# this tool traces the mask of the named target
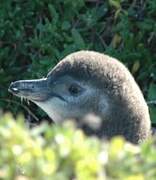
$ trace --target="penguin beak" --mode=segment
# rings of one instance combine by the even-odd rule
[[[8,91],[17,96],[23,98],[25,98],[32,101],[46,101],[48,98],[50,94],[50,91],[47,84],[47,78],[42,78],[44,79],[25,80],[21,80],[13,82],[10,85]]]

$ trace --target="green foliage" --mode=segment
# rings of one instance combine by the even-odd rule
[[[100,52],[104,52],[118,58],[126,64],[135,77],[146,97],[151,95],[150,84],[155,82],[156,76],[156,55],[155,51],[156,37],[156,25],[155,20],[156,4],[155,0],[142,1],[116,0],[101,1],[69,0],[59,0],[55,1],[49,0],[42,1],[36,0],[32,1],[16,0],[13,1],[9,0],[5,1],[1,0],[0,17],[0,98],[1,96],[0,107],[5,110],[10,109],[14,114],[22,108],[13,105],[12,102],[8,102],[8,94],[10,99],[11,95],[7,91],[10,82],[16,80],[30,78],[39,78],[45,76],[48,70],[52,67],[62,58],[66,55],[74,51],[85,49],[95,50]],[[154,112],[155,107],[152,107],[150,112]]]
[[[127,142],[125,142],[123,138],[119,137],[114,138],[109,143],[105,141],[101,142],[94,137],[90,138],[85,137],[81,130],[76,130],[71,122],[66,122],[62,127],[52,126],[48,126],[46,123],[32,129],[25,128],[23,119],[20,115],[15,122],[14,118],[9,114],[5,114],[0,120],[0,173],[0,179],[33,179],[42,180],[46,179],[65,180],[71,179],[86,180],[86,179],[93,180],[115,179],[126,180],[124,179],[130,180],[134,179],[139,180],[149,179],[151,180],[156,178],[156,149],[154,143],[151,139],[140,146],[135,146]]]
[[[156,84],[155,84],[152,82],[151,82],[149,87],[148,94],[148,98],[149,102],[151,102],[156,99]],[[153,123],[156,123],[156,117],[155,119],[156,115],[156,109],[154,105],[155,105],[155,102],[153,106],[153,103],[150,108],[150,112],[151,118],[153,121]]]

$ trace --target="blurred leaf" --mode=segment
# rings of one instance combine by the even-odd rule
[[[156,107],[150,107],[149,109],[150,113],[150,117],[152,121],[152,123],[156,124]]]
[[[116,9],[120,9],[121,7],[120,2],[121,4],[121,0],[109,0],[110,5],[116,8]]]
[[[121,36],[119,34],[115,34],[113,38],[112,43],[113,48],[116,48],[118,46],[121,41]]]
[[[148,101],[156,101],[156,84],[152,83],[151,83],[149,87],[148,94]],[[156,107],[151,105],[149,108],[150,112],[151,119],[153,123],[156,123]]]
[[[83,39],[81,35],[76,29],[72,29],[71,33],[72,31],[72,36],[74,41],[78,48],[80,48],[84,49],[85,48],[85,44]]]
[[[70,28],[71,26],[69,22],[68,21],[64,21],[62,24],[62,29],[65,30],[71,29]]]
[[[126,180],[144,180],[144,178],[142,174],[135,174],[137,175],[132,175],[126,178]]]
[[[139,61],[135,61],[135,62],[132,67],[132,71],[131,69],[132,74],[134,74],[139,70],[140,66],[140,62]]]
[[[148,94],[148,99],[149,101],[154,100],[156,100],[156,84],[152,83],[151,82],[149,87]]]

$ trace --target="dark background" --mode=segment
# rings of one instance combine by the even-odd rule
[[[30,1],[28,0],[1,0],[0,9],[0,108],[3,112],[10,111],[15,115],[21,112],[25,114],[26,118],[32,120],[31,112],[40,119],[48,119],[44,112],[32,104],[29,105],[25,102],[21,102],[19,98],[13,97],[8,91],[8,87],[11,82],[16,80],[23,79],[41,78],[46,75],[49,70],[63,57],[72,52],[83,49],[93,50],[106,53],[121,60],[129,69],[140,86],[147,101],[156,100],[156,0],[150,0],[146,1],[140,0],[111,0],[107,1],[99,0],[43,0],[45,1],[37,0]],[[151,120],[156,123],[156,108],[153,104],[150,107]]]

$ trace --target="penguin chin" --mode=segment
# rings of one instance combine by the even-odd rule
[[[56,97],[54,98],[53,98],[43,102],[39,101],[33,101],[33,102],[46,112],[51,119],[56,123],[62,123],[65,119],[64,113],[66,112],[65,105],[66,107],[66,103],[58,98]]]

